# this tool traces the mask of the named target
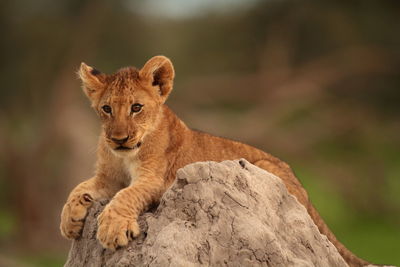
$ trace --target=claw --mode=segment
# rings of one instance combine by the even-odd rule
[[[84,195],[83,193],[83,197],[86,202],[92,202],[93,200],[93,199],[89,194],[85,193]]]
[[[77,219],[71,218],[71,220],[73,223],[82,222],[85,220],[83,219]]]
[[[127,230],[126,233],[126,235],[129,241],[130,240],[131,241],[135,239],[135,236],[133,232],[129,230]]]

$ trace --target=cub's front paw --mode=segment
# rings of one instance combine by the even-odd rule
[[[76,239],[80,237],[83,226],[84,220],[87,214],[87,210],[92,204],[93,200],[90,195],[85,193],[70,197],[67,202],[64,206],[62,211],[60,228],[62,236],[68,239]]]
[[[139,226],[135,217],[133,216],[124,216],[119,212],[111,205],[107,205],[103,211],[98,217],[98,225],[97,238],[100,242],[103,247],[108,249],[114,250],[119,247],[125,246],[135,237],[139,235],[140,231]]]

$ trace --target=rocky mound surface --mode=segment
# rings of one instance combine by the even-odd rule
[[[217,162],[202,162],[191,164],[179,170],[175,184],[165,193],[159,206],[154,211],[145,213],[138,219],[143,233],[125,248],[121,248],[114,252],[102,248],[96,239],[96,217],[101,211],[105,204],[104,202],[95,203],[86,220],[82,238],[73,242],[67,262],[65,266],[185,266],[347,266],[335,247],[320,233],[302,205],[293,196],[288,193],[282,181],[275,176],[243,160]]]

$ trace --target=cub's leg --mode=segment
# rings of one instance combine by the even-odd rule
[[[113,198],[98,217],[98,225],[97,238],[104,248],[108,248],[114,250],[119,247],[126,246],[135,236],[139,235],[140,231],[137,219],[141,212],[148,208],[151,203],[158,201],[165,189],[163,180],[152,174],[143,175],[132,185],[119,191]]]
[[[104,183],[100,181],[96,176],[92,178],[83,182],[73,189],[68,198],[63,208],[61,215],[61,222],[60,227],[61,233],[65,238],[70,239],[76,239],[80,236],[87,213],[88,208],[91,206],[94,200],[98,200],[102,198],[110,198],[115,192],[110,188],[106,187]]]

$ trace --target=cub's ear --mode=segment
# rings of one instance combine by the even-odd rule
[[[100,96],[105,87],[104,80],[105,75],[103,74],[99,71],[94,68],[87,65],[83,62],[82,62],[79,70],[78,73],[79,76],[82,81],[83,89],[85,93],[92,101],[96,101]]]
[[[146,83],[150,84],[152,86],[157,86],[162,100],[164,103],[167,98],[173,87],[173,80],[175,75],[173,65],[171,61],[167,57],[163,56],[155,56],[146,62],[146,63],[140,71],[139,74],[140,79]]]

